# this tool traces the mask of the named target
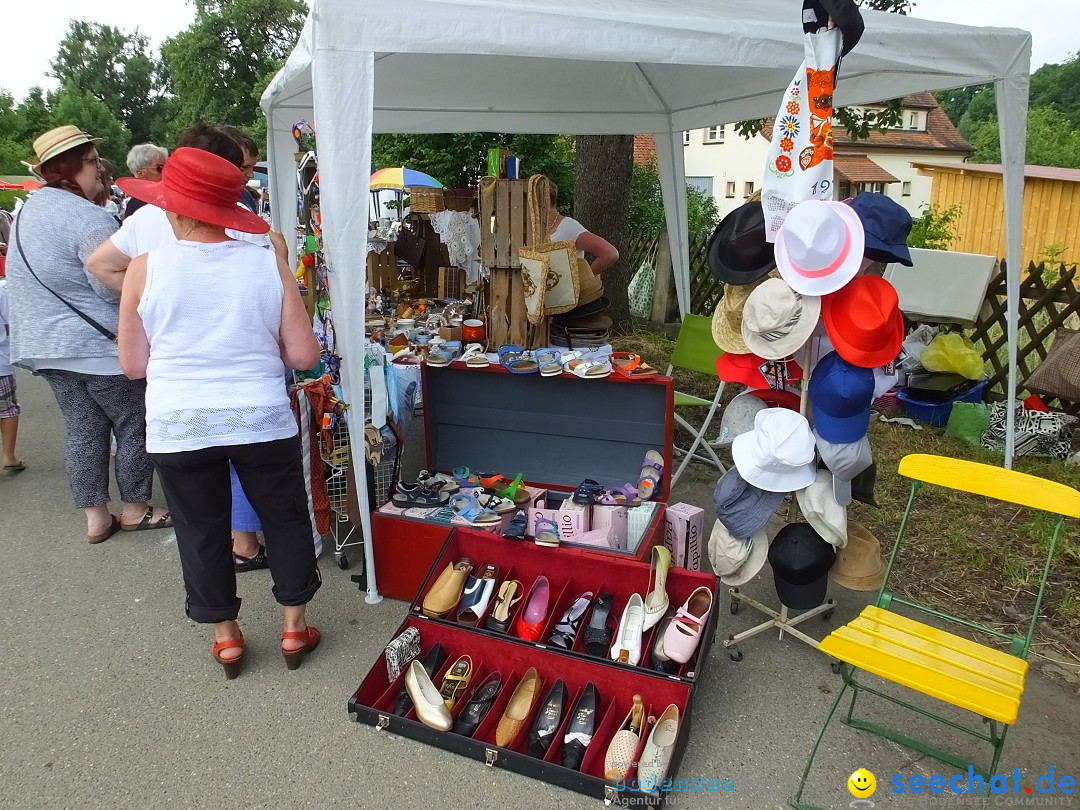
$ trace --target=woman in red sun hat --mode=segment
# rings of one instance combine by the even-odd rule
[[[298,430],[282,380],[286,368],[307,369],[319,362],[319,348],[291,273],[271,251],[227,237],[226,228],[249,233],[267,232],[267,223],[239,205],[244,182],[240,169],[203,149],[180,148],[167,160],[160,184],[131,178],[118,181],[125,193],[164,209],[178,242],[134,259],[127,270],[120,307],[119,354],[124,371],[130,378],[146,377],[147,448],[163,486],[172,514],[187,592],[186,613],[193,621],[214,624],[215,642],[212,653],[230,679],[238,676],[245,643],[237,621],[239,607],[230,538],[230,461],[264,528],[275,597],[285,610],[281,649],[290,670],[319,643],[319,631],[306,623],[306,606],[320,585],[303,476]]]

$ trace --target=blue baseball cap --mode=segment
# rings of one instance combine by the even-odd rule
[[[852,365],[834,351],[824,356],[813,369],[808,386],[808,392],[815,428],[822,439],[835,443],[853,443],[863,438],[868,432],[875,382],[873,370]]]
[[[913,265],[907,243],[912,226],[912,218],[906,209],[894,200],[882,194],[874,192],[861,192],[851,201],[850,206],[857,214],[862,223],[865,237],[864,250],[864,257],[882,263],[898,262],[909,267]]]

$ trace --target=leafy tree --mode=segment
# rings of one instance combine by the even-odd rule
[[[54,96],[50,95],[50,107],[56,121],[73,124],[93,136],[103,140],[98,145],[99,154],[113,162],[115,172],[121,171],[130,142],[130,133],[108,106],[94,96],[83,91],[77,84],[66,84]]]
[[[655,164],[633,166],[628,199],[628,215],[630,234],[654,234],[662,230],[666,224],[659,174]],[[714,197],[703,194],[698,188],[687,184],[688,233],[691,239],[711,232],[720,220]]]
[[[1080,53],[1074,53],[1070,59],[1061,64],[1047,64],[1042,66],[1032,74],[1030,81],[1029,108],[1048,107],[1062,113],[1073,128],[1080,129]]]
[[[1070,168],[1080,168],[1080,129],[1074,128],[1065,114],[1054,109],[1046,107],[1029,110],[1027,118],[1027,144],[1025,162],[1029,164]],[[970,139],[975,151],[972,158],[973,162],[997,163],[1001,161],[998,123],[996,119],[984,123],[975,132]]]
[[[281,66],[297,40],[307,12],[307,6],[300,0],[194,0],[197,18],[190,27],[167,41],[162,49],[166,77],[176,101],[168,131],[174,136],[197,121],[202,120],[249,128],[263,117],[255,94]]]
[[[36,86],[31,88],[26,97],[16,107],[16,119],[13,137],[29,146],[37,136],[47,131],[54,126],[54,117],[52,112],[41,88]]]
[[[939,209],[928,203],[922,206],[923,212],[919,217],[914,219],[912,228],[908,240],[909,247],[942,250],[947,250],[955,235],[956,225],[962,212],[961,205],[953,205],[946,209]]]
[[[487,156],[489,148],[504,148],[519,158],[523,176],[542,173],[556,183],[560,191],[560,207],[568,211],[573,198],[573,145],[571,139],[563,136],[486,133],[446,133],[442,134],[383,134],[373,136],[372,161],[375,169],[402,166],[427,173],[449,187],[475,187],[479,178],[487,174]]]
[[[84,20],[72,20],[51,64],[52,74],[63,85],[79,87],[99,100],[118,117],[138,143],[148,140],[154,126],[157,99],[160,95],[160,66],[149,50],[149,39],[137,32],[129,34],[114,27]]]
[[[957,124],[957,128],[961,134],[970,141],[974,133],[984,124],[988,122],[997,122],[996,92],[992,84],[978,88]]]
[[[934,92],[934,96],[954,126],[958,126],[972,99],[982,86],[973,86],[957,88],[950,90]]]

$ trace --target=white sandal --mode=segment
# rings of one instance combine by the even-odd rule
[[[609,363],[603,363],[581,359],[569,361],[566,365],[566,370],[578,377],[585,379],[591,379],[607,377],[612,373],[612,369]]]
[[[458,360],[463,361],[468,367],[477,368],[482,368],[490,366],[490,362],[485,353],[484,348],[480,343],[472,343],[467,345],[464,351]]]

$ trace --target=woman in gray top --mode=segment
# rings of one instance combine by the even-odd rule
[[[145,381],[128,380],[120,368],[114,333],[117,327],[119,296],[87,273],[84,262],[92,251],[118,228],[115,219],[91,201],[102,189],[97,141],[73,126],[62,126],[45,133],[33,143],[39,162],[35,170],[48,184],[30,196],[20,211],[12,231],[7,267],[10,302],[12,363],[44,377],[52,387],[67,426],[66,469],[76,505],[85,512],[89,542],[103,542],[121,529],[130,531],[171,526],[167,511],[149,506],[152,487],[152,466],[145,448]],[[115,475],[124,507],[118,519],[109,510],[110,434],[116,438]]]

